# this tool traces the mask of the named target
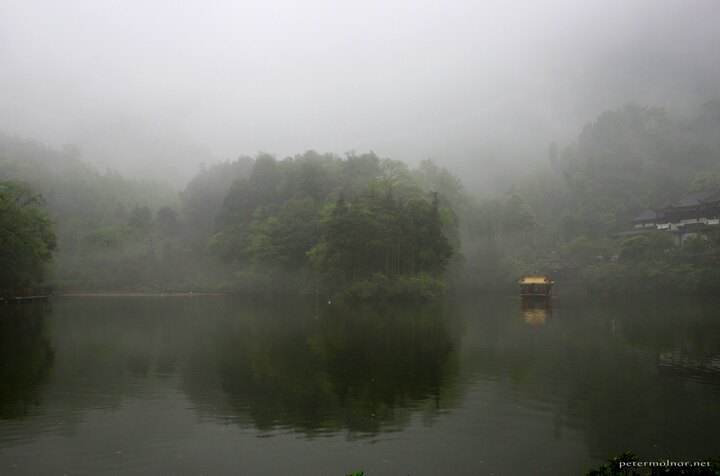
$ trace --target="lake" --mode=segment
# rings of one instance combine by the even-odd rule
[[[515,296],[486,296],[432,304],[371,306],[302,302],[253,303],[234,297],[176,297],[56,298],[45,304],[7,305],[0,307],[0,474],[330,475],[363,470],[367,476],[582,474],[622,451],[634,451],[641,460],[697,460],[718,455],[720,436],[720,299],[554,299],[550,305],[525,305]]]

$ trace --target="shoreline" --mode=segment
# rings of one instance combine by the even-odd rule
[[[224,292],[143,292],[63,292],[53,294],[52,297],[193,297],[216,296],[230,296],[234,293]]]

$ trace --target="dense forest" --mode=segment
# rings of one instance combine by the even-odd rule
[[[47,215],[54,221],[57,238],[55,276],[51,281],[61,290],[236,291],[269,295],[291,293],[333,295],[431,297],[440,294],[444,285],[441,277],[458,245],[457,220],[449,200],[460,200],[461,184],[451,175],[428,160],[413,172],[403,163],[367,154],[342,157],[311,152],[279,161],[267,154],[204,167],[178,195],[161,184],[126,179],[111,171],[100,173],[80,160],[77,149],[55,151],[29,141],[3,136],[0,152],[0,177],[4,184],[20,184],[45,198]]]
[[[333,292],[342,292],[361,297],[379,296],[385,293],[396,296],[435,295],[443,285],[439,280],[453,252],[449,237],[456,236],[456,222],[449,204],[442,205],[436,189],[436,184],[449,174],[430,162],[423,162],[418,170],[411,172],[403,162],[379,159],[374,154],[352,155],[342,158],[309,152],[303,155],[278,162],[271,156],[263,155],[256,159],[249,177],[236,180],[230,188],[217,219],[217,232],[210,239],[208,251],[214,258],[230,263],[236,272],[240,285],[252,285],[255,291],[267,292],[278,285],[282,289],[301,289],[306,283]]]
[[[713,190],[720,186],[720,101],[711,101],[693,118],[677,117],[660,108],[631,105],[603,113],[583,129],[574,143],[563,146],[552,142],[525,171],[502,184],[505,194],[478,200],[481,190],[465,190],[459,178],[429,159],[415,167],[370,153],[338,155],[309,152],[280,160],[267,153],[202,167],[180,193],[165,184],[126,178],[110,170],[101,172],[84,162],[77,148],[50,149],[37,142],[0,134],[0,287],[11,288],[49,284],[62,291],[232,291],[265,296],[296,294],[365,298],[378,297],[431,298],[451,289],[459,292],[509,287],[522,273],[541,272],[603,292],[673,290],[692,293],[720,289],[720,235],[716,230],[690,239],[679,246],[668,233],[622,234],[636,214],[677,200],[692,191]]]
[[[698,116],[686,119],[672,116],[662,109],[629,104],[617,110],[605,112],[583,130],[576,142],[558,154],[555,145],[550,146],[548,166],[540,167],[536,174],[522,183],[520,192],[531,205],[534,217],[533,253],[515,254],[525,263],[548,266],[554,250],[562,262],[578,271],[578,280],[593,288],[613,292],[634,292],[656,290],[683,292],[716,289],[720,288],[720,236],[717,230],[689,239],[680,247],[667,232],[636,235],[622,233],[631,227],[629,220],[645,210],[658,208],[677,201],[690,192],[719,188],[720,181],[720,101],[705,103]]]

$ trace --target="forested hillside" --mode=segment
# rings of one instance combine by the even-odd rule
[[[312,152],[278,161],[267,153],[203,167],[178,195],[163,184],[126,179],[112,172],[101,173],[83,162],[74,148],[56,151],[37,143],[0,135],[0,178],[27,184],[45,197],[47,211],[57,233],[56,272],[51,282],[61,290],[144,290],[163,291],[218,290],[273,294],[322,293],[330,295],[431,297],[439,294],[444,286],[441,277],[459,243],[456,217],[451,206],[465,201],[460,181],[428,160],[415,172],[399,161],[382,160],[372,154],[337,156]]]
[[[55,247],[55,271],[49,281],[61,290],[143,290],[164,291],[219,290],[268,295],[291,293],[331,296],[420,298],[437,296],[450,286],[459,292],[510,287],[519,275],[533,272],[566,274],[565,278],[607,291],[649,291],[665,289],[693,292],[720,288],[718,232],[703,234],[679,246],[666,234],[628,236],[629,220],[641,212],[678,200],[691,191],[712,190],[720,186],[720,102],[712,101],[695,117],[679,118],[662,109],[631,104],[601,114],[584,128],[574,143],[563,146],[552,143],[533,167],[518,176],[504,194],[479,201],[482,190],[465,190],[459,178],[427,159],[413,169],[403,162],[380,158],[372,153],[339,156],[311,151],[280,160],[267,153],[203,167],[180,193],[161,183],[129,179],[111,171],[102,173],[83,162],[80,151],[70,146],[58,151],[27,140],[0,134],[0,180],[7,181],[5,196],[14,187],[26,187],[39,197],[31,210],[43,208],[54,225],[58,245],[47,239],[41,261],[47,269],[50,251]]]
[[[630,104],[616,110],[604,112],[584,128],[576,142],[563,148],[551,143],[546,157],[523,177],[518,177],[514,187],[505,198],[505,203],[516,202],[515,215],[520,214],[520,230],[508,234],[507,222],[513,213],[497,213],[503,199],[482,201],[479,212],[485,226],[465,242],[469,262],[477,264],[478,269],[495,271],[483,275],[491,280],[504,277],[508,282],[514,276],[535,271],[552,272],[555,267],[575,269],[579,274],[572,278],[593,287],[621,291],[645,291],[661,289],[695,291],[720,287],[720,277],[717,271],[720,242],[716,232],[691,241],[681,248],[673,243],[670,234],[642,236],[621,236],[630,226],[630,219],[647,209],[654,209],[678,200],[691,191],[718,187],[720,181],[720,101],[706,103],[697,117],[683,118],[670,115],[663,109]]]
[[[171,189],[160,184],[127,179],[111,171],[101,173],[82,161],[79,150],[68,145],[61,151],[47,148],[40,143],[0,134],[0,180],[11,180],[25,184],[43,199],[44,209],[53,222],[57,237],[56,262],[53,283],[63,288],[101,288],[105,286],[117,286],[135,280],[142,282],[142,273],[148,269],[140,265],[146,241],[143,229],[150,209],[157,210],[163,207],[176,206],[177,199]]]

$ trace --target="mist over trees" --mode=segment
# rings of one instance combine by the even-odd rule
[[[313,151],[283,159],[265,153],[203,166],[179,193],[160,183],[129,179],[111,171],[101,173],[83,161],[79,150],[69,145],[60,151],[9,135],[0,135],[0,179],[4,181],[4,217],[23,212],[44,229],[35,260],[38,268],[47,269],[51,250],[55,249],[55,272],[50,282],[63,290],[222,290],[262,295],[301,294],[330,296],[427,298],[440,295],[446,290],[494,289],[509,286],[520,274],[572,269],[574,279],[596,289],[627,290],[679,289],[692,292],[720,287],[716,263],[720,248],[717,232],[692,240],[680,247],[663,235],[623,236],[631,218],[643,211],[680,199],[685,193],[716,189],[720,183],[720,101],[711,101],[696,115],[685,119],[659,108],[631,104],[603,113],[583,128],[576,141],[567,145],[551,143],[534,166],[516,174],[504,191],[485,198],[482,190],[466,189],[458,176],[428,159],[413,170],[401,161],[380,158],[373,153],[323,154]],[[12,192],[23,189],[43,194],[47,219],[37,207],[12,206]],[[32,280],[39,281],[47,274],[37,272]],[[50,238],[50,229],[57,237],[57,248]],[[5,251],[3,259],[10,260],[13,254]],[[19,264],[3,268],[20,270]]]
[[[102,174],[80,160],[78,150],[55,151],[29,141],[3,135],[0,177],[26,181],[46,191],[52,203],[47,207],[58,234],[57,271],[55,282],[61,289],[124,290],[231,290],[266,294],[336,292],[367,297],[382,294],[435,296],[444,287],[440,278],[455,247],[459,246],[456,220],[450,200],[460,201],[462,185],[447,171],[427,160],[417,171],[410,171],[404,163],[366,154],[343,157],[312,152],[278,161],[267,153],[203,167],[176,198],[158,183],[129,180],[111,172]],[[335,280],[340,272],[345,279]]]
[[[629,261],[624,250],[629,246],[658,247],[656,241],[669,240],[669,236],[623,237],[616,235],[630,227],[629,220],[644,210],[657,208],[678,200],[690,191],[714,186],[716,174],[720,168],[720,151],[716,131],[720,130],[720,101],[707,102],[699,115],[686,119],[670,115],[664,109],[630,104],[616,110],[604,112],[584,128],[576,142],[557,152],[550,148],[547,161],[539,164],[524,177],[517,177],[513,191],[521,196],[530,213],[527,223],[533,233],[517,232],[511,237],[504,237],[503,214],[497,215],[497,203],[485,200],[482,212],[488,225],[479,235],[486,240],[467,253],[482,262],[483,254],[503,257],[498,259],[501,274],[514,275],[561,266],[569,266],[583,271],[575,280],[601,287],[611,286],[617,291],[648,290],[657,288],[695,290],[718,287],[720,277],[715,270],[718,253],[715,232],[681,248],[667,242],[660,255],[649,251],[642,263]]]
[[[452,215],[449,205],[441,206],[437,194],[429,197],[431,183],[422,184],[402,162],[379,158],[373,154],[349,155],[344,158],[310,152],[278,162],[271,155],[258,156],[249,178],[237,180],[231,188],[218,217],[218,231],[210,240],[210,254],[234,267],[240,284],[256,286],[255,291],[267,292],[277,287],[312,292],[313,288],[365,297],[383,295],[435,295],[442,284],[438,281],[453,251],[445,231],[453,235],[456,224],[452,219],[444,223],[441,214]]]

